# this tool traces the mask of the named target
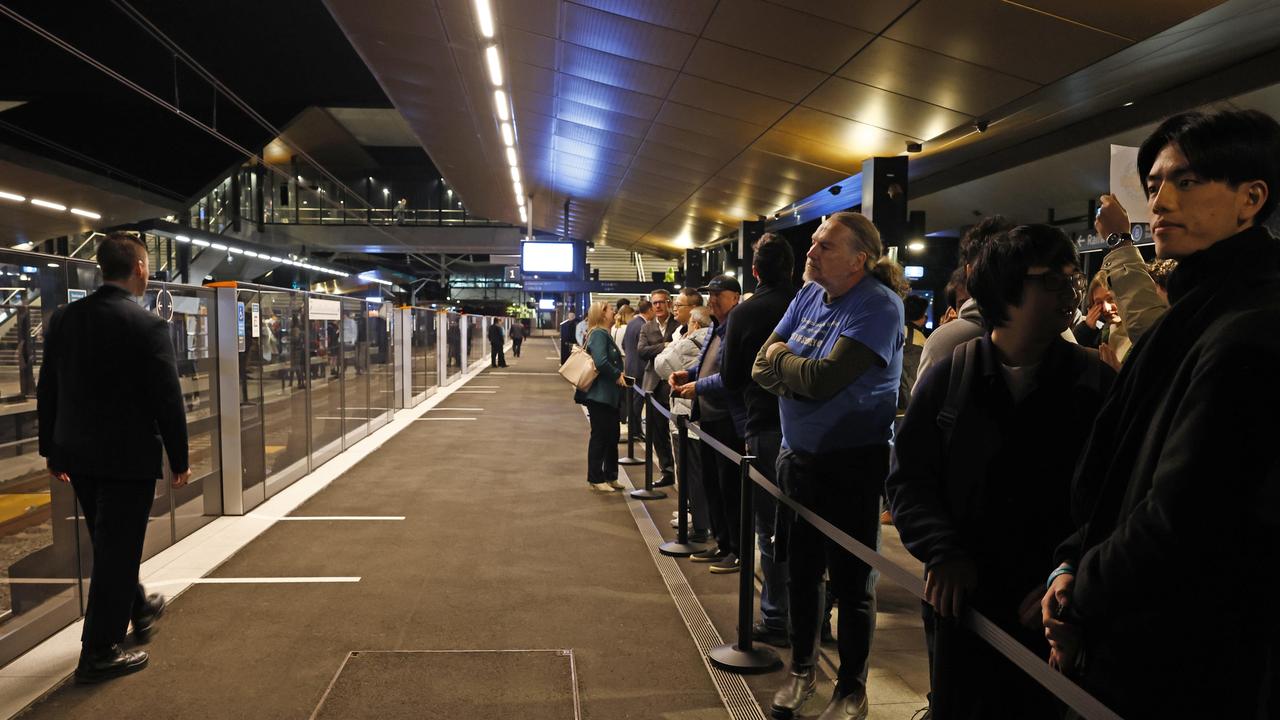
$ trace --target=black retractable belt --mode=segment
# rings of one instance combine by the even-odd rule
[[[688,533],[689,483],[691,483],[688,462],[688,419],[684,414],[676,416],[677,430],[678,508],[677,539],[673,541],[665,543],[657,548],[662,554],[674,557],[686,557],[709,549],[709,543],[689,542]]]
[[[709,660],[719,668],[738,673],[759,673],[770,672],[782,666],[782,661],[770,647],[753,647],[752,628],[754,605],[754,584],[755,542],[753,497],[754,493],[753,483],[750,477],[750,463],[755,457],[747,455],[739,459],[741,500],[739,509],[740,521],[739,556],[740,561],[737,636],[736,642],[724,644],[714,648],[708,654]]]
[[[655,413],[658,412],[656,403],[653,399],[653,393],[646,393],[646,407],[647,420],[645,450],[645,488],[631,491],[630,496],[639,499],[662,499],[668,496],[663,492],[655,489],[653,483],[653,448],[656,435],[655,424]]]
[[[631,425],[634,396],[637,392],[634,383],[626,388],[626,394],[625,411],[627,414],[628,424],[627,452],[626,456],[618,460],[618,465],[630,466],[642,464],[645,460],[635,457],[634,446],[635,435],[639,428]]]

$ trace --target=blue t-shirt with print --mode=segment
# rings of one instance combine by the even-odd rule
[[[808,359],[818,359],[829,355],[840,337],[848,337],[866,346],[883,362],[884,367],[874,366],[834,396],[824,401],[781,398],[779,402],[784,447],[804,453],[820,453],[890,442],[895,417],[904,343],[904,310],[900,296],[877,279],[869,275],[833,303],[827,303],[821,286],[811,282],[799,291],[774,332],[785,339],[791,352]]]

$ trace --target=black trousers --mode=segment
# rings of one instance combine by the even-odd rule
[[[788,529],[785,554],[789,567],[789,602],[793,666],[797,669],[813,667],[826,604],[823,576],[825,570],[840,608],[837,635],[840,660],[837,688],[840,695],[865,690],[869,656],[875,628],[876,609],[874,586],[878,575],[867,565],[825,537],[814,526],[786,511]],[[785,493],[861,543],[878,549],[880,501],[889,464],[889,446],[876,445],[816,455],[781,450],[777,465],[778,480]]]
[[[654,451],[654,456],[661,472],[661,478],[663,482],[674,481],[675,474],[670,424],[666,417],[656,410],[645,409],[646,414],[651,416],[646,419],[645,430],[646,441],[653,443]],[[670,408],[670,386],[663,380],[653,392],[653,400],[665,408]]]
[[[504,349],[502,343],[491,343],[491,367],[505,367],[506,365]]]
[[[523,337],[512,337],[513,349],[513,353],[516,358],[520,357],[521,348],[523,340]]]
[[[155,491],[155,480],[126,479],[76,475],[71,481],[82,510],[93,546],[93,567],[81,643],[86,651],[101,651],[124,641],[129,622],[143,606],[145,595],[138,579],[144,540]]]
[[[737,555],[739,551],[740,527],[740,489],[739,470],[737,465],[704,442],[701,449],[702,461],[702,482],[706,496],[711,525],[720,549]],[[699,423],[702,432],[732,449],[740,452],[745,449],[743,441],[738,436],[730,418],[704,420]]]
[[[589,483],[594,484],[617,480],[618,476],[618,439],[620,435],[619,413],[615,406],[589,400],[585,403],[588,409],[590,425],[590,436],[588,448],[588,466],[587,479]]]

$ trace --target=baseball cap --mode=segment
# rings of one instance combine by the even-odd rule
[[[741,294],[742,291],[741,286],[737,279],[733,276],[724,274],[713,277],[706,286],[698,288],[698,292],[703,293],[717,291],[728,291]]]

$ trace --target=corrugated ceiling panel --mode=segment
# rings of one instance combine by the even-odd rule
[[[688,74],[796,103],[827,77],[821,72],[704,39],[698,42],[684,70]]]
[[[777,4],[801,12],[820,17],[872,33],[879,33],[916,0],[860,0],[856,2],[833,2],[829,0],[770,0]]]
[[[716,4],[717,0],[667,0],[659,2],[652,0],[576,0],[580,4],[618,15],[695,35],[699,33]]]
[[[791,108],[791,104],[775,98],[682,73],[676,81],[668,98],[670,101],[719,113],[747,122],[766,126],[776,121]]]
[[[823,18],[793,11],[777,5],[756,0],[736,0],[719,4],[702,37],[827,73],[834,72],[873,38],[871,34],[846,26],[835,24]]]
[[[561,43],[561,71],[587,79],[658,97],[665,97],[677,73],[672,70],[631,60],[570,43]]]
[[[724,115],[677,103],[667,102],[655,120],[659,123],[712,136],[720,140],[730,142],[739,149],[749,143],[765,131],[766,125],[744,122]]]
[[[652,120],[662,105],[662,99],[652,96],[634,92],[615,86],[589,80],[573,75],[562,73],[560,77],[560,97],[590,106],[621,113],[645,120]]]
[[[903,96],[833,76],[805,100],[803,105],[923,140],[933,138],[970,121],[969,116]]]
[[[629,59],[676,70],[680,68],[695,40],[695,36],[571,3],[564,3],[565,23],[562,38],[567,42]]]

